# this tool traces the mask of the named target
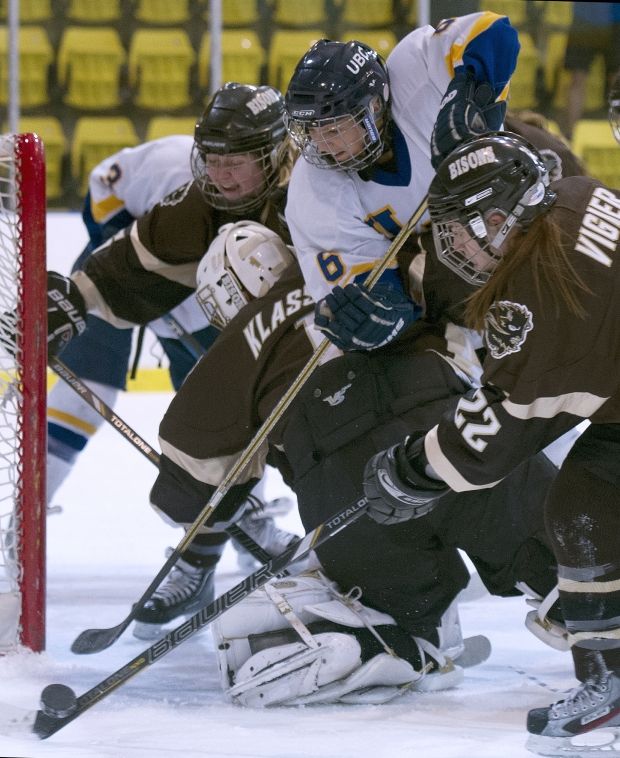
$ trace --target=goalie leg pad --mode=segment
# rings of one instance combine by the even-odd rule
[[[352,635],[337,633],[326,633],[315,635],[316,647],[309,647],[302,642],[268,648],[251,656],[239,670],[236,677],[237,682],[228,692],[234,701],[246,706],[259,707],[281,704],[294,704],[298,699],[316,692],[321,688],[347,676],[361,666],[360,645]]]

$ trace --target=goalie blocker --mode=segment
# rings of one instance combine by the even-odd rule
[[[355,590],[345,595],[318,570],[282,580],[273,580],[216,620],[212,627],[217,652],[222,687],[229,698],[237,704],[253,707],[318,703],[384,703],[411,689],[418,691],[442,690],[458,685],[463,679],[463,669],[453,662],[465,649],[455,604],[444,616],[440,630],[441,650],[399,628],[391,616],[364,606]]]

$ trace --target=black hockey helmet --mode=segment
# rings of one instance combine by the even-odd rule
[[[556,194],[549,187],[549,174],[544,161],[533,146],[519,135],[508,132],[497,132],[462,143],[442,161],[429,188],[428,203],[436,249],[439,260],[468,282],[480,286],[487,281],[503,256],[505,239],[516,223],[523,230],[538,216],[547,211],[556,199]],[[500,219],[492,233],[489,228],[491,217]],[[482,258],[475,258],[481,250]]]
[[[270,86],[253,86],[228,81],[211,98],[195,127],[192,155],[192,169],[194,177],[208,200],[215,207],[241,213],[261,207],[274,188],[278,180],[280,158],[288,141],[288,135],[284,121],[284,102],[281,92]],[[265,181],[259,192],[236,200],[227,200],[209,178],[208,168],[209,158],[215,156],[227,156],[237,154],[251,154],[260,165],[265,175]]]
[[[612,83],[608,97],[608,113],[610,125],[616,141],[620,144],[620,71],[618,71]]]
[[[384,150],[384,136],[389,115],[389,100],[390,96],[388,72],[384,60],[376,51],[364,43],[356,40],[343,42],[321,39],[315,43],[297,64],[285,95],[287,127],[305,159],[314,165],[326,168],[338,168],[356,171],[373,164]],[[357,132],[364,136],[359,151],[357,145],[355,154],[335,153],[321,134],[322,128],[338,134],[345,143],[354,144],[353,126],[358,127]]]

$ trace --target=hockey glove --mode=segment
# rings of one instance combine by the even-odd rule
[[[349,284],[344,287],[337,286],[322,300],[315,306],[315,325],[328,339],[343,351],[364,350],[371,350],[387,344],[421,315],[421,309],[401,292],[383,287],[377,287],[370,291],[363,285]]]
[[[363,484],[368,503],[367,513],[376,522],[385,525],[393,525],[426,515],[435,507],[438,498],[449,490],[444,481],[430,478],[423,473],[426,460],[423,450],[424,436],[414,441],[409,451],[406,442],[396,445],[373,456],[366,464]]]
[[[442,160],[462,142],[490,131],[496,131],[501,128],[505,114],[506,102],[496,102],[492,86],[486,82],[476,82],[472,73],[464,69],[460,69],[455,74],[442,101],[431,138],[431,163],[436,170]]]
[[[86,307],[83,297],[75,283],[69,278],[55,272],[48,272],[47,310],[48,318],[48,334],[47,341],[49,354],[58,355],[65,347],[72,338],[83,333],[86,328]]]

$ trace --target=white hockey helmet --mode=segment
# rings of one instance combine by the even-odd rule
[[[212,324],[221,329],[252,299],[265,295],[278,280],[283,272],[295,260],[291,250],[276,233],[261,224],[251,221],[242,221],[223,225],[198,266],[196,298]]]

